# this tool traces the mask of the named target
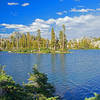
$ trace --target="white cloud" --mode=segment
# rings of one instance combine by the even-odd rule
[[[62,14],[64,13],[60,12],[55,13],[58,15],[64,15]]]
[[[13,29],[17,28],[16,29],[24,27],[25,28],[27,26],[23,25],[11,24],[7,24],[4,23],[0,25],[7,27],[6,28],[10,29],[13,28],[11,29],[15,28]]]
[[[55,14],[59,15],[62,15],[67,13],[67,11],[63,11],[62,12],[58,12]]]
[[[100,16],[90,15],[80,15],[82,16],[74,17],[69,17],[67,16],[63,18],[53,19],[54,18],[50,19],[46,20],[46,21],[41,19],[37,19],[29,25],[15,24],[4,24],[6,23],[0,24],[2,26],[4,26],[4,28],[13,29],[14,29],[20,32],[30,32],[36,34],[37,30],[40,29],[41,31],[42,36],[50,38],[51,27],[54,27],[55,29],[56,35],[59,36],[59,32],[62,28],[62,25],[65,24],[66,28],[66,32],[68,39],[77,38],[79,38],[85,36],[91,36],[93,37],[100,36]]]
[[[21,5],[24,7],[30,5],[29,3],[25,3]]]
[[[97,8],[96,11],[100,11],[100,8]]]
[[[13,3],[8,3],[8,5],[11,5],[9,6],[14,5],[19,5],[19,3],[17,3],[11,2]]]
[[[46,21],[47,24],[51,24],[56,23],[56,20],[52,18],[53,19],[49,19],[48,21]]]
[[[81,12],[79,13],[88,12],[93,12],[100,11],[100,8],[92,9],[83,9],[85,8],[79,9],[73,8],[69,11],[74,12]]]
[[[77,9],[73,8],[72,10],[71,8],[71,12],[86,12],[93,11],[97,11],[94,9]]]

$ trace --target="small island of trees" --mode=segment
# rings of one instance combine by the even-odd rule
[[[56,37],[55,32],[53,27],[51,30],[51,40],[43,38],[42,36],[41,38],[41,30],[39,29],[37,30],[37,34],[36,36],[32,35],[28,32],[25,34],[23,34],[25,33],[21,34],[17,32],[16,32],[10,36],[10,39],[2,39],[0,43],[0,46],[1,50],[10,51],[20,53],[68,53],[67,45],[67,41],[65,31],[66,31],[65,28],[65,24],[64,26],[63,24],[62,29],[59,33],[59,38]]]

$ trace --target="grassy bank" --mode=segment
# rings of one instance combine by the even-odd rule
[[[72,53],[70,51],[66,50],[62,51],[60,50],[56,50],[44,49],[40,49],[40,51],[36,49],[32,50],[33,49],[20,49],[18,50],[2,50],[4,51],[8,51],[10,53],[23,53],[24,55],[24,53],[28,54],[32,53],[45,54],[50,54],[48,53],[55,54],[63,54]]]

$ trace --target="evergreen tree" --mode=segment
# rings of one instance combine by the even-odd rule
[[[67,47],[67,41],[65,31],[65,25],[62,26],[63,30],[59,32],[59,40],[60,48],[63,52]]]
[[[18,84],[16,84],[12,77],[6,74],[6,72],[4,70],[4,66],[1,66],[0,64],[0,100],[59,100],[59,98],[57,97],[52,97],[54,92],[55,92],[55,90],[53,86],[49,83],[47,82],[48,80],[47,76],[44,74],[39,72],[35,66],[33,69],[33,73],[30,74],[29,83],[25,84],[22,85],[22,86]],[[48,98],[49,97],[51,98]]]
[[[52,28],[51,33],[51,49],[54,50],[55,50],[56,46],[55,48],[56,43],[56,39],[55,35],[54,28]]]
[[[33,73],[30,73],[30,76],[28,85],[34,87],[35,92],[36,94],[40,93],[38,94],[43,94],[44,96],[49,97],[53,96],[53,94],[55,91],[54,87],[49,83],[47,82],[48,80],[47,75],[44,74],[39,72],[37,69],[37,65],[36,64],[33,68]]]
[[[24,34],[22,34],[22,47],[25,48],[26,48],[27,43],[26,45],[27,42],[26,41],[26,35]]]
[[[64,36],[63,31],[60,31],[59,34],[59,41],[60,49],[61,49],[65,48],[63,46],[63,34]]]
[[[63,30],[63,50],[67,48],[67,44],[66,33],[65,34],[66,30],[64,23],[62,26]]]
[[[38,49],[40,52],[41,44],[41,32],[39,28],[37,31],[37,39],[38,45]]]
[[[26,44],[27,42],[27,48],[30,49],[31,43],[31,36],[29,32],[27,32],[26,39],[27,39]]]

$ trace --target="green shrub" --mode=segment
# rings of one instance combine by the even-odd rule
[[[94,92],[95,97],[87,98],[84,99],[86,100],[100,100],[100,95],[95,93]]]
[[[0,66],[0,89],[2,90],[0,96],[0,100],[58,100],[58,97],[51,97],[54,96],[53,94],[55,91],[54,87],[49,83],[48,84],[48,80],[47,75],[44,74],[39,72],[36,67],[37,66],[34,66],[33,71],[33,73],[30,73],[30,75],[29,82],[27,84],[23,84],[22,86],[18,84],[16,84],[12,77],[6,74],[4,70],[4,66]]]

